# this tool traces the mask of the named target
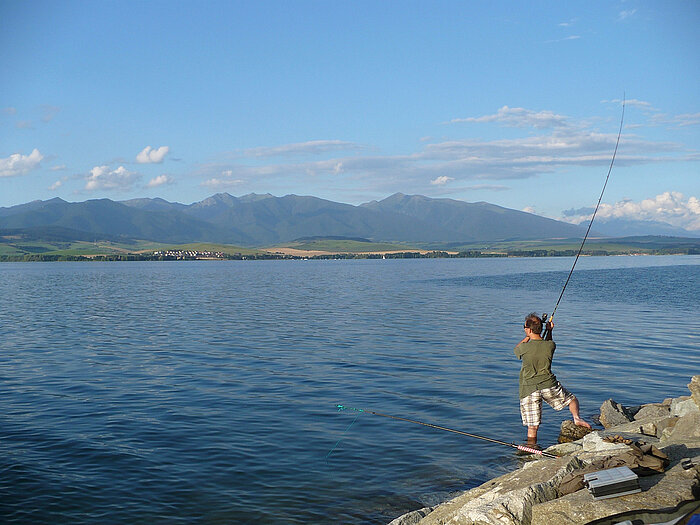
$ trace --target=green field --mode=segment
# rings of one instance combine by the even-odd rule
[[[138,245],[132,244],[123,244],[106,241],[90,242],[83,241],[65,242],[53,242],[31,241],[19,240],[15,242],[9,242],[5,240],[0,245],[0,255],[13,255],[34,254],[84,256],[103,255],[133,253]]]
[[[633,237],[610,239],[587,239],[582,252],[588,254],[603,252],[613,255],[626,254],[687,253],[700,249],[700,239],[653,236],[647,237]],[[568,239],[554,240],[543,240],[483,242],[444,245],[438,244],[429,244],[423,246],[430,249],[462,252],[475,251],[480,251],[484,253],[494,253],[511,254],[521,252],[538,252],[545,251],[577,253],[581,245],[581,239]]]
[[[194,243],[177,245],[147,241],[138,241],[130,243],[117,243],[109,241],[85,242],[87,241],[57,242],[2,238],[0,242],[0,256],[17,256],[37,254],[56,256],[76,256],[93,257],[99,255],[105,255],[148,254],[154,251],[184,251],[219,252],[229,255],[250,255],[259,253],[263,250],[248,249],[236,246],[210,243]]]
[[[480,252],[484,255],[492,254],[505,255],[575,255],[581,246],[581,239],[510,241],[459,243],[444,244],[440,243],[416,243],[412,245],[393,243],[369,242],[345,239],[314,239],[314,240],[294,242],[266,249],[272,253],[277,248],[290,248],[307,251],[320,251],[335,254],[377,253],[384,252],[405,252],[421,250],[452,252]],[[587,255],[655,254],[662,253],[696,253],[700,248],[700,239],[694,239],[652,236],[653,237],[634,237],[615,239],[587,239],[582,254]]]

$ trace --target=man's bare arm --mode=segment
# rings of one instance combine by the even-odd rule
[[[552,321],[548,321],[550,322],[547,322],[546,329],[545,340],[552,340],[553,336],[552,334],[554,325]]]

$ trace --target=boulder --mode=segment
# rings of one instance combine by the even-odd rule
[[[420,509],[410,512],[399,517],[391,521],[388,525],[415,525],[419,523],[421,519],[428,515],[433,509],[433,507],[425,507]]]
[[[670,416],[670,406],[659,403],[653,403],[651,404],[643,405],[634,416],[634,421],[645,421],[649,420],[662,419]]]
[[[566,442],[554,445],[553,445],[545,449],[545,453],[546,452],[560,456],[564,456],[573,454],[582,450],[582,444],[578,442]]]
[[[447,523],[454,525],[518,525],[530,523],[532,505],[558,497],[557,488],[561,479],[566,473],[582,467],[583,463],[575,457],[540,460],[528,463],[514,472],[492,480],[434,508],[435,509],[420,521],[420,525],[440,525]]]
[[[652,436],[656,437],[657,435],[657,427],[655,423],[653,422],[648,422],[641,425],[641,433],[647,436]]]
[[[642,426],[650,421],[643,422],[633,421],[604,430],[597,430],[601,435],[603,437],[613,436],[617,434],[622,434],[626,437],[633,440],[637,440],[641,439],[646,442],[652,442],[647,439],[643,439],[645,434],[642,430]],[[651,421],[656,424],[658,420],[656,421]]]
[[[672,416],[683,416],[692,412],[700,412],[700,408],[696,405],[694,400],[689,396],[682,396],[673,400],[670,407],[670,412]]]
[[[671,432],[671,431],[677,422],[680,418],[678,417],[669,417],[658,421],[655,423],[656,431],[656,437],[661,438],[664,432],[667,430],[667,434]]]
[[[700,375],[692,376],[691,382],[687,385],[691,393],[691,397],[694,401],[696,405],[700,408]]]
[[[558,443],[568,443],[582,439],[586,435],[592,432],[592,430],[575,424],[573,420],[566,420],[561,423],[560,434],[558,439]]]
[[[662,433],[662,444],[665,442],[688,443],[700,440],[700,411],[695,411],[676,419],[675,424],[671,427],[664,429]]]
[[[600,432],[596,431],[587,435],[583,438],[583,451],[586,452],[613,452],[611,453],[620,452],[629,449],[628,445],[621,443],[614,443],[604,440],[604,436]]]
[[[601,405],[599,421],[606,429],[608,428],[630,422],[633,419],[629,411],[622,405],[609,398]]]

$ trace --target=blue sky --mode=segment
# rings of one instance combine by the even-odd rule
[[[493,2],[330,1],[164,2],[101,1],[75,2],[0,0],[0,207],[56,197],[71,201],[157,197],[190,204],[218,192],[310,195],[353,204],[384,198],[396,192],[486,202],[569,220],[582,219],[597,200],[614,150],[624,93],[628,100],[620,149],[600,214],[662,221],[700,231],[700,36],[700,3],[691,1]]]

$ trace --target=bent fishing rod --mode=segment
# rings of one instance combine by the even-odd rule
[[[618,134],[614,150],[611,161],[602,190],[596,206],[592,215],[585,234],[570,271],[552,313],[549,317],[549,323],[553,319],[563,295],[572,275],[577,262],[582,252],[584,246],[601,203],[605,190],[607,186],[617,153],[623,127],[626,101],[625,95],[623,92],[622,110]],[[546,328],[541,337],[546,338],[550,328]],[[547,314],[543,314],[543,321],[546,321]]]
[[[337,404],[338,411],[351,410],[360,413],[364,413],[392,419],[421,425],[436,429],[450,432],[507,446],[529,453],[539,455],[550,458],[557,458],[560,456],[530,447],[523,445],[515,445],[517,444],[494,439],[487,437],[433,424],[410,419],[381,413],[373,411],[349,407]]]

